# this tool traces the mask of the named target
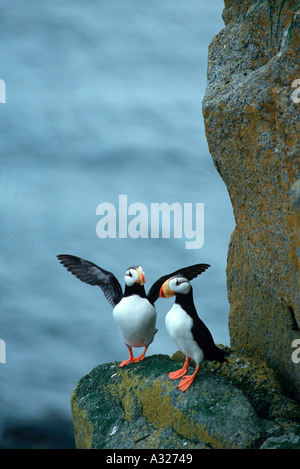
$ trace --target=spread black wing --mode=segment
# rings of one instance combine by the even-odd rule
[[[123,295],[122,289],[120,283],[112,273],[105,270],[93,263],[84,259],[71,255],[58,255],[57,257],[63,266],[80,280],[90,285],[99,286],[102,290],[106,298],[113,307],[122,299]]]
[[[148,296],[149,301],[153,304],[157,300],[159,296],[159,292],[161,287],[165,281],[174,276],[180,274],[184,276],[189,281],[196,277],[205,271],[205,270],[211,266],[208,264],[197,264],[182,268],[172,273],[163,276],[156,281],[151,287],[149,291]]]

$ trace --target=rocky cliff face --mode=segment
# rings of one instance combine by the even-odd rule
[[[259,2],[252,0],[226,0],[223,15],[225,27],[212,41],[209,48],[207,89],[203,102],[203,111],[208,145],[216,168],[227,186],[233,208],[236,225],[229,244],[227,271],[227,282],[230,307],[229,327],[232,347],[236,350],[263,358],[278,374],[286,388],[300,399],[300,364],[292,360],[292,341],[300,338],[299,257],[299,189],[296,182],[299,169],[299,113],[300,105],[295,98],[295,80],[300,79],[299,58],[299,15],[294,15],[294,29],[290,39],[288,31],[296,1],[285,1],[278,23],[279,3],[273,13],[273,35],[270,27],[269,2],[263,2],[255,9]]]

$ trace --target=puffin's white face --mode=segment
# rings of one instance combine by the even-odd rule
[[[167,280],[162,286],[160,290],[160,297],[168,298],[173,296],[177,293],[185,294],[189,293],[190,289],[191,289],[191,285],[187,279],[181,276],[176,276]]]
[[[125,282],[127,286],[132,286],[136,283],[139,283],[140,285],[144,285],[146,281],[145,279],[144,272],[141,266],[136,266],[128,268],[125,274]]]

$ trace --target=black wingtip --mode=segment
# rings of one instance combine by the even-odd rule
[[[200,263],[202,264],[196,264],[180,269],[172,274],[174,275],[181,274],[187,278],[190,281],[197,277],[207,270],[210,266],[211,265],[204,263]]]
[[[60,254],[56,256],[60,261],[66,259],[79,259],[79,258],[73,255],[65,254]]]
[[[81,263],[81,258],[78,257],[73,255],[67,254],[60,254],[56,256],[59,261],[63,266],[67,268],[70,264],[70,263],[74,263],[77,264]]]
[[[62,254],[57,255],[56,257],[61,264],[64,264],[64,262],[66,259],[67,257],[68,259],[68,255]]]
[[[57,258],[61,263],[65,260],[71,257],[70,255],[64,254],[60,254],[56,256]]]

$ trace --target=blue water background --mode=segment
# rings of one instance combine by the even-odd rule
[[[234,225],[231,206],[225,185],[215,170],[206,143],[201,106],[206,84],[208,44],[224,26],[222,18],[223,1],[181,0],[89,0],[53,0],[49,2],[34,0],[0,0],[0,78],[6,82],[6,104],[0,104],[1,200],[1,295],[0,338],[6,342],[6,363],[0,364],[0,394],[2,419],[24,418],[29,419],[55,411],[70,417],[70,396],[79,379],[97,364],[126,359],[127,351],[113,322],[110,306],[99,289],[82,283],[66,271],[56,260],[56,254],[68,253],[84,257],[113,272],[123,284],[124,270],[134,264],[142,264],[146,275],[146,289],[161,275],[183,266],[199,262],[209,263],[212,267],[193,283],[196,304],[200,315],[210,329],[217,343],[229,344],[228,329],[228,306],[225,274],[228,243]],[[103,202],[111,202],[118,208],[118,194],[127,194],[129,203],[142,202],[149,208],[153,202],[205,203],[205,244],[199,250],[185,250],[185,239],[99,239],[96,235],[96,207]],[[157,304],[159,331],[147,354],[174,353],[177,349],[165,330],[164,317],[174,300],[160,300]]]

